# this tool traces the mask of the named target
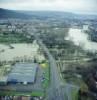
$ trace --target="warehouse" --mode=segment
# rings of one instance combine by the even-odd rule
[[[2,85],[6,85],[7,83],[7,76],[2,76],[4,77],[0,77],[0,87]]]
[[[38,68],[38,64],[34,63],[19,63],[15,64],[12,68],[12,69],[10,73],[9,73],[7,81],[9,82],[7,83],[21,83],[25,84],[34,83],[35,82],[36,74]]]

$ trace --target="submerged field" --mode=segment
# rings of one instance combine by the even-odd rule
[[[22,59],[20,60],[25,59],[30,59],[34,57],[37,53],[38,48],[39,48],[37,44],[36,46],[33,44],[19,43],[18,44],[14,44],[6,45],[0,44],[0,60],[3,61],[12,61],[18,59]]]

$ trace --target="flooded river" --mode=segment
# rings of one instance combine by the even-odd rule
[[[79,44],[82,48],[83,46],[83,49],[88,50],[93,52],[97,51],[97,43],[96,42],[92,42],[92,41],[88,39],[88,34],[84,33],[81,29],[76,29],[70,28],[68,35],[65,39],[68,40],[70,40],[74,42],[74,44],[79,46]]]

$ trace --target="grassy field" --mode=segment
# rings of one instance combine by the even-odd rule
[[[77,89],[73,89],[71,93],[72,99],[73,100],[78,100],[78,90]]]
[[[26,38],[27,37],[19,33],[7,33],[9,34],[4,35],[6,34],[0,36],[0,43],[23,43],[27,42],[27,43],[31,42],[31,40]]]
[[[43,97],[45,95],[44,92],[40,91],[35,91],[28,93],[19,92],[13,91],[0,91],[0,96],[7,96],[5,95],[10,96],[37,96],[35,97],[42,96]]]
[[[49,86],[50,80],[50,68],[48,63],[47,62],[41,65],[43,70],[43,77],[44,79],[42,83],[43,88],[47,88]]]

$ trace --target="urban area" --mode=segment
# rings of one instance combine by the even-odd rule
[[[75,15],[71,13],[53,12],[32,12],[32,16],[27,16],[19,13],[4,9],[0,9],[0,12],[7,13],[9,17],[0,17],[0,100],[97,100],[97,16]]]

